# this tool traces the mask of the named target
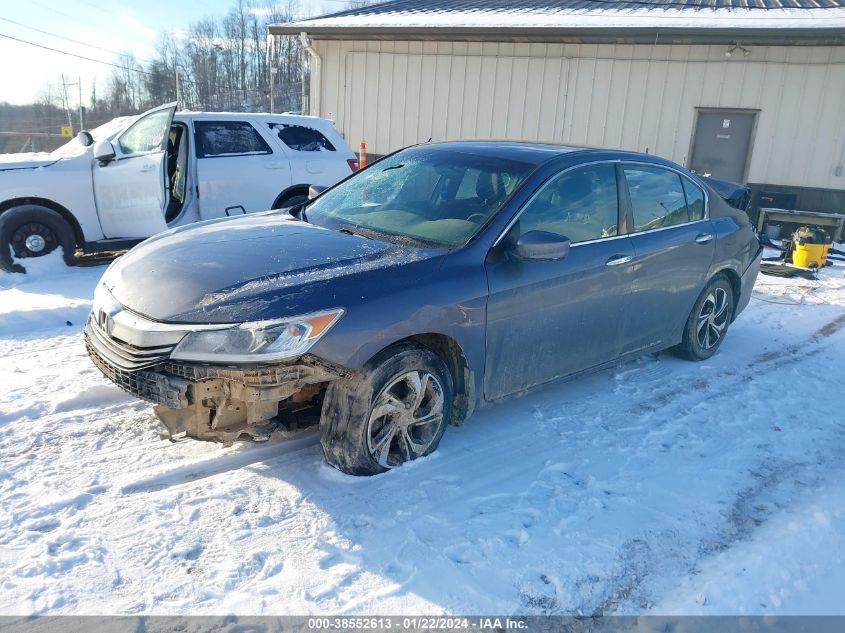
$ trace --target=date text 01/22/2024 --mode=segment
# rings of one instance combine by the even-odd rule
[[[386,631],[393,630],[477,630],[481,631],[490,630],[527,630],[527,622],[519,619],[492,617],[473,618],[449,617],[404,617],[400,618],[380,617],[347,617],[335,618],[317,617],[308,619],[308,629],[313,630],[353,630],[357,629],[382,630]]]

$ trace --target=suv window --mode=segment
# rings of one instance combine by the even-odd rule
[[[687,204],[691,221],[702,220],[705,216],[705,198],[703,190],[687,178],[681,178],[686,196]]]
[[[281,141],[289,148],[298,151],[335,151],[335,148],[329,140],[320,132],[310,127],[292,124],[276,123],[268,123],[268,125],[278,136]]]
[[[634,231],[642,231],[682,224],[690,221],[686,198],[679,174],[660,167],[625,165],[623,170],[630,194],[634,223]]]
[[[618,203],[615,170],[613,164],[600,164],[573,169],[554,177],[527,205],[519,218],[520,234],[536,230],[552,232],[568,238],[574,243],[603,238],[616,235],[618,228]]]
[[[119,137],[118,142],[122,154],[129,154],[156,151],[164,149],[169,130],[168,121],[171,115],[171,110],[166,109],[154,112],[142,117],[134,123]]]
[[[195,121],[195,135],[198,157],[227,156],[249,154],[272,154],[271,148],[258,132],[250,123],[243,121]]]

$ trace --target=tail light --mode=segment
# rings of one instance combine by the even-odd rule
[[[357,157],[352,159],[348,159],[347,162],[352,172],[355,172],[359,170],[359,165]]]

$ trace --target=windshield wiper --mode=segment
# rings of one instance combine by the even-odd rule
[[[381,232],[373,230],[373,231],[368,230],[356,225],[345,224],[340,226],[336,230],[339,232],[372,240],[377,240],[383,235]]]

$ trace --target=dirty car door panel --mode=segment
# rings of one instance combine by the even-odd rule
[[[704,286],[713,259],[715,238],[710,220],[706,218],[705,196],[697,186],[683,182],[679,173],[657,166],[623,164],[624,179],[629,193],[632,233],[630,237],[635,254],[629,316],[630,333],[624,351],[628,353],[671,345],[680,341],[683,326],[696,299]],[[686,193],[684,184],[694,187]]]
[[[489,290],[487,325],[487,350],[483,392],[488,399],[496,399],[607,362],[620,354],[625,331],[624,306],[629,290],[633,249],[627,237],[617,235],[619,220],[616,181],[613,164],[607,163],[567,171],[551,179],[528,203],[504,239],[491,250],[486,262]],[[569,237],[573,243],[566,257],[556,261],[524,260],[514,254],[514,246],[519,237],[533,231],[545,231]]]

